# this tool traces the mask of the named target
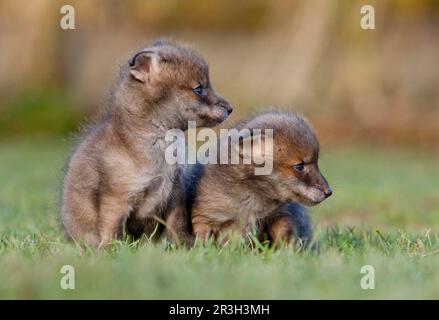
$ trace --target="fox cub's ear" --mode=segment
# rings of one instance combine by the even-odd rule
[[[235,150],[243,160],[243,164],[250,164],[253,160],[253,163],[258,164],[264,164],[268,158],[273,159],[273,134],[272,130],[265,129],[263,133],[261,129],[251,129],[253,130],[243,129],[247,131],[243,135],[239,137],[239,142],[233,146]]]
[[[150,74],[158,69],[158,55],[153,51],[145,50],[140,52],[139,52],[132,57],[129,62],[131,76],[136,80],[143,83],[147,82],[150,78]]]

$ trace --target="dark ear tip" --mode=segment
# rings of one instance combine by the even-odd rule
[[[134,55],[128,62],[129,66],[132,67],[135,65],[136,61],[136,60],[140,55],[145,54],[150,54],[154,53],[153,51],[149,50],[143,50],[139,52]]]

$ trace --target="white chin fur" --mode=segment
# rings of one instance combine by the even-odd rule
[[[213,112],[214,115],[219,119],[223,119],[227,117],[227,112],[223,107],[215,106]]]
[[[321,202],[325,199],[325,197],[324,193],[320,190],[314,187],[300,187],[299,190],[301,195],[310,201],[311,203],[316,204],[320,203]]]

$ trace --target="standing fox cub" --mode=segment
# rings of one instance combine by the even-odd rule
[[[257,156],[271,157],[273,166],[271,173],[264,175],[255,175],[256,159],[250,164],[244,164],[242,160],[237,164],[216,164],[196,165],[185,178],[188,202],[188,210],[190,210],[194,233],[197,237],[204,238],[212,236],[216,238],[222,234],[232,232],[243,234],[255,231],[260,240],[266,235],[275,244],[290,240],[294,235],[308,242],[311,231],[308,215],[304,206],[316,205],[331,195],[332,191],[318,168],[319,145],[315,133],[307,121],[297,114],[274,112],[266,112],[256,116],[238,126],[238,130],[247,129],[252,140],[258,134],[262,135],[260,141],[264,142],[264,129],[272,129],[272,155],[262,155],[264,148],[254,149],[252,154]],[[239,144],[241,159],[245,152],[242,140]]]
[[[62,200],[62,221],[69,235],[76,240],[83,241],[92,246],[101,246],[120,236],[125,222],[129,233],[138,236],[144,233],[151,233],[156,225],[155,220],[165,221],[168,236],[174,240],[191,242],[191,231],[190,220],[184,208],[181,181],[181,170],[179,166],[168,164],[165,160],[165,149],[169,143],[165,141],[165,134],[167,130],[176,128],[186,130],[189,120],[195,120],[199,126],[214,126],[225,120],[232,111],[230,104],[215,93],[210,84],[207,63],[191,49],[169,41],[156,41],[149,47],[135,54],[126,65],[121,67],[119,80],[105,115],[95,124],[89,128],[71,157],[64,180]]]

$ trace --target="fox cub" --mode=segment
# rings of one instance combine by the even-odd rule
[[[332,191],[318,167],[319,145],[317,138],[310,124],[299,114],[270,111],[255,116],[239,125],[237,129],[249,129],[250,134],[254,135],[255,129],[261,129],[260,134],[264,135],[263,129],[273,129],[272,142],[272,173],[264,175],[255,175],[254,168],[258,166],[253,160],[251,164],[224,164],[198,164],[185,172],[185,181],[187,196],[187,207],[191,214],[191,219],[195,236],[202,238],[223,236],[229,232],[243,234],[255,231],[260,239],[268,238],[275,245],[298,237],[307,242],[311,239],[310,221],[305,206],[314,206],[332,195]],[[245,145],[240,145],[241,151]]]
[[[168,144],[165,140],[165,134],[168,129],[186,129],[190,120],[195,120],[199,126],[214,126],[225,120],[232,111],[231,105],[214,91],[209,80],[208,66],[205,60],[187,46],[159,39],[149,47],[138,52],[121,68],[117,85],[112,95],[112,99],[101,119],[88,128],[70,159],[63,183],[62,205],[61,214],[63,223],[68,234],[76,240],[83,241],[92,246],[101,246],[120,236],[125,222],[127,231],[135,236],[151,233],[155,228],[157,220],[166,222],[166,233],[173,240],[191,243],[192,235],[190,220],[185,209],[181,183],[181,169],[179,165],[170,165],[165,160],[164,151]]]

